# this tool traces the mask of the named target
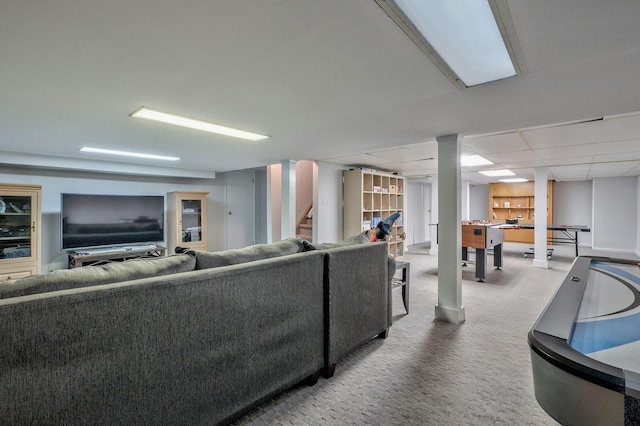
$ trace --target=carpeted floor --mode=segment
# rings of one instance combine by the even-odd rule
[[[488,269],[486,282],[475,282],[473,263],[463,268],[462,296],[467,320],[463,324],[455,325],[434,320],[434,307],[437,302],[437,257],[420,251],[407,252],[402,259],[411,262],[410,295],[410,314],[406,315],[402,302],[401,289],[394,289],[394,323],[387,339],[376,339],[362,346],[339,362],[334,376],[330,379],[321,378],[314,387],[300,385],[264,404],[237,421],[238,425],[558,425],[537,404],[534,394],[527,334],[563,279],[573,260],[571,247],[558,247],[549,262],[549,269],[534,268],[531,259],[522,257],[525,246],[508,242],[504,246],[504,267],[500,270]]]

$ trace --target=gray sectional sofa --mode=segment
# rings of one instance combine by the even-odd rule
[[[51,272],[0,286],[0,424],[227,424],[266,400],[304,380],[313,385],[321,371],[330,378],[340,357],[376,335],[385,336],[390,324],[390,274],[386,244],[347,242],[333,246],[313,245],[298,238],[277,243],[215,253],[187,250],[181,254],[155,259],[144,259]]]

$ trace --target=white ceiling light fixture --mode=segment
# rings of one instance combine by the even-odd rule
[[[149,159],[167,161],[177,161],[181,159],[178,157],[163,156],[159,155],[141,153],[124,151],[115,150],[98,148],[87,147],[83,147],[79,150],[82,152],[96,153],[100,154],[124,156]]]
[[[269,136],[259,134],[224,126],[203,121],[167,113],[151,109],[143,106],[130,114],[131,117],[138,118],[143,118],[184,127],[190,128],[237,138],[253,141],[257,141],[269,138]]]
[[[490,177],[511,176],[516,176],[514,175],[516,174],[509,170],[506,169],[502,170],[495,170],[479,171],[479,173]]]
[[[455,85],[461,88],[469,87],[527,73],[523,57],[507,5],[506,0],[375,0],[386,13]]]
[[[511,183],[515,183],[526,182],[529,180],[525,178],[510,178],[508,179],[499,179],[500,182]]]
[[[479,155],[462,155],[461,158],[461,166],[464,167],[481,166],[494,164],[494,163]]]

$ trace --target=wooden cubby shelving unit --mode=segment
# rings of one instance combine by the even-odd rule
[[[405,178],[394,173],[358,168],[343,172],[344,187],[343,192],[343,237],[345,238],[375,227],[378,221],[383,220],[395,212],[400,212],[401,216],[395,223],[388,239],[389,253],[395,257],[404,256],[404,241],[402,237],[404,230],[403,218],[405,207]]]
[[[533,224],[535,221],[535,182],[524,182],[520,183],[490,183],[489,188],[489,217],[492,222],[504,222],[508,219],[517,219],[518,223]],[[515,242],[534,243],[534,230],[526,229],[505,229],[505,241]],[[547,184],[547,224],[553,224],[553,181],[549,180]]]

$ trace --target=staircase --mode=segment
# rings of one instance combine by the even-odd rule
[[[313,218],[313,207],[311,204],[304,214],[298,219],[296,227],[296,236],[307,240],[312,242]]]

